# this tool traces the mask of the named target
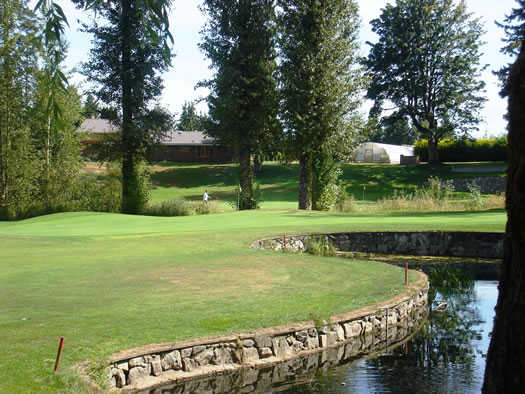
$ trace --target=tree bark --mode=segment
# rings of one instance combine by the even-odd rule
[[[255,154],[254,157],[254,166],[253,166],[255,175],[256,174],[260,174],[263,173],[263,155],[261,154]]]
[[[254,200],[253,185],[253,174],[251,162],[251,154],[250,150],[246,147],[241,147],[239,154],[239,179],[241,190],[240,194],[239,209],[241,210],[252,209],[256,208],[256,201]]]
[[[439,153],[437,148],[438,142],[436,139],[432,137],[428,139],[428,162],[429,164],[434,165],[440,164]]]
[[[311,161],[311,153],[303,153],[300,158],[299,162],[300,166],[299,183],[298,208],[304,210],[311,210],[311,186],[312,182]]]
[[[525,335],[524,322],[525,300],[525,50],[522,44],[520,56],[512,68],[509,81],[510,90],[509,99],[509,132],[508,136],[509,148],[506,194],[507,222],[504,244],[504,256],[499,286],[499,292],[492,336],[488,352],[483,389],[483,393],[517,393],[522,391],[525,384]]]

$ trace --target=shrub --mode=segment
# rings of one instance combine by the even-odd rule
[[[308,243],[306,249],[307,253],[314,255],[321,256],[336,256],[336,250],[331,241],[326,237],[321,237],[319,238],[311,238]]]
[[[176,199],[168,200],[146,206],[144,210],[144,215],[155,216],[188,216],[192,214],[192,210],[190,204],[185,200],[181,198]]]
[[[499,138],[482,139],[474,140],[446,138],[442,140],[438,143],[438,152],[441,161],[448,162],[490,161],[507,161],[507,141],[506,137],[497,137]],[[416,155],[419,155],[421,161],[428,161],[428,141],[424,139],[415,142]]]
[[[222,208],[220,203],[216,201],[209,201],[208,204],[203,203],[205,202],[200,201],[193,201],[189,203],[191,209],[194,214],[199,215],[215,213],[219,213],[224,211]]]
[[[355,202],[355,198],[353,194],[348,194],[344,185],[340,185],[338,194],[337,199],[335,203],[335,207],[336,211],[341,212],[350,212],[356,209]]]

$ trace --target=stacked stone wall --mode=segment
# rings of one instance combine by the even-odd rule
[[[328,322],[306,322],[288,326],[265,329],[234,335],[168,344],[158,345],[126,351],[110,358],[109,378],[111,387],[136,390],[159,385],[168,381],[183,381],[201,376],[232,371],[241,368],[267,366],[314,352],[319,352],[333,347],[342,346],[347,358],[361,354],[382,342],[392,343],[400,334],[405,333],[416,326],[426,315],[428,284],[425,276],[421,274],[418,286],[411,288],[411,294],[392,302],[334,317]]]
[[[371,253],[431,256],[472,257],[494,259],[503,259],[503,233],[469,232],[436,232],[361,232],[287,236],[256,241],[251,246],[255,248],[269,249],[277,251],[285,249],[294,252],[301,252],[306,250],[309,242],[313,239],[325,238],[331,242],[337,250],[347,252],[367,252]]]

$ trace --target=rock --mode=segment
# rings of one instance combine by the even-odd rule
[[[192,353],[192,348],[185,348],[187,349],[182,349],[180,352],[182,359],[190,357]]]
[[[306,344],[307,348],[310,349],[314,349],[319,348],[319,337],[317,336],[313,337],[308,337]]]
[[[373,330],[373,323],[372,323],[368,321],[364,323],[363,324],[363,334],[368,334],[372,332]]]
[[[128,384],[132,386],[134,386],[138,384],[141,380],[148,376],[149,376],[147,369],[143,367],[133,367],[129,370],[128,379]]]
[[[214,350],[215,355],[214,356],[211,360],[210,362],[215,365],[220,365],[229,364],[233,363],[232,357],[231,350],[227,348],[218,348]]]
[[[259,335],[261,336],[256,336],[254,339],[256,344],[258,348],[269,347],[273,346],[272,345],[272,337],[269,335]]]
[[[242,358],[243,362],[252,362],[258,360],[259,360],[259,355],[257,349],[253,347],[249,347],[247,348],[243,348],[243,354]]]
[[[317,332],[316,328],[309,328],[308,331],[308,335],[311,337],[316,337],[318,336],[318,332]]]
[[[327,345],[330,346],[334,345],[337,343],[338,339],[338,334],[335,332],[328,332],[326,335],[327,341]]]
[[[248,340],[244,340],[242,343],[244,347],[253,347],[255,345],[255,341],[250,339],[246,339]]]
[[[152,359],[151,364],[152,375],[157,376],[161,375],[162,371],[162,368],[160,356],[156,356]]]
[[[182,361],[184,371],[189,372],[190,372],[197,368],[197,364],[196,363],[193,359],[189,358],[183,358]]]
[[[272,340],[272,345],[274,354],[278,357],[285,357],[290,355],[293,354],[289,345],[287,341],[286,337],[282,336],[278,337],[274,337]]]
[[[123,370],[119,368],[112,368],[111,373],[113,378],[114,376],[115,378],[115,383],[117,388],[121,388],[125,386],[126,384],[126,378]]]
[[[206,349],[206,346],[200,346],[202,345],[193,347],[191,355],[194,356],[195,356],[202,352]]]
[[[128,361],[129,369],[136,367],[145,367],[146,365],[146,364],[143,357],[136,357],[138,358],[134,358]]]
[[[305,343],[308,337],[308,333],[306,330],[302,330],[297,332],[296,331],[295,335],[298,340],[303,343]]]
[[[292,351],[295,353],[300,353],[303,349],[304,351],[304,346],[302,342],[298,341],[295,341],[292,346]]]
[[[273,356],[273,353],[270,347],[263,347],[259,348],[259,355],[261,359],[267,358]]]
[[[198,364],[202,366],[207,365],[209,364],[211,360],[215,355],[214,349],[209,348],[199,353],[193,358]]]
[[[319,334],[320,346],[320,347],[324,348],[328,346],[327,336],[325,334],[321,334],[320,336]]]
[[[129,366],[128,362],[121,362],[117,364],[116,363],[116,368],[121,369],[123,371],[129,371]]]
[[[173,369],[175,370],[179,370],[182,368],[182,364],[181,355],[179,351],[176,350],[169,353],[165,354],[161,357],[161,363],[163,370]]]
[[[295,339],[294,337],[290,335],[291,336],[287,336],[287,339],[286,337],[287,342],[289,345],[293,345],[294,341],[295,343]]]
[[[341,325],[337,324],[335,328],[336,328],[337,340],[339,341],[343,341],[345,340],[345,336],[343,327]]]
[[[361,322],[359,321],[352,321],[352,322],[344,324],[345,338],[347,339],[355,337],[361,335],[362,328],[361,326]]]

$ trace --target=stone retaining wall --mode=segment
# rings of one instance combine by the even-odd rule
[[[506,177],[492,176],[488,177],[466,178],[458,178],[452,179],[452,183],[455,191],[469,192],[469,185],[474,183],[480,187],[480,192],[487,194],[496,194],[505,192],[506,182]]]
[[[348,363],[360,356],[374,354],[380,352],[387,352],[401,344],[415,332],[426,315],[422,313],[418,316],[414,316],[412,320],[407,319],[405,326],[394,326],[385,331],[385,336],[375,335],[366,335],[338,346],[329,347],[321,351],[314,351],[294,358],[269,365],[259,365],[252,367],[246,367],[210,376],[185,380],[179,380],[166,385],[158,386],[139,392],[139,394],[150,394],[171,393],[184,394],[207,393],[247,393],[254,392],[259,393],[274,392],[277,386],[281,392],[287,389],[294,391],[294,385],[299,381],[314,381],[320,369],[324,370]]]
[[[248,367],[257,367],[270,365],[336,346],[347,345],[349,350],[345,351],[348,357],[362,353],[369,347],[382,341],[398,331],[403,332],[402,327],[412,327],[423,318],[426,313],[428,283],[425,275],[421,273],[418,283],[408,290],[408,295],[384,303],[345,314],[332,317],[329,322],[307,322],[232,335],[138,348],[117,354],[110,358],[109,378],[112,387],[134,390],[138,390],[172,381],[178,382],[197,377],[222,373]]]
[[[286,236],[286,249],[293,252],[305,251],[309,241],[323,237],[329,240],[337,250],[347,252],[363,252],[387,254],[397,254],[429,256],[472,257],[496,259],[503,259],[503,233],[469,232],[367,232],[339,233],[316,235],[302,235]],[[260,240],[253,243],[251,247],[263,249],[271,249],[276,251],[284,249],[285,236],[277,238]]]

